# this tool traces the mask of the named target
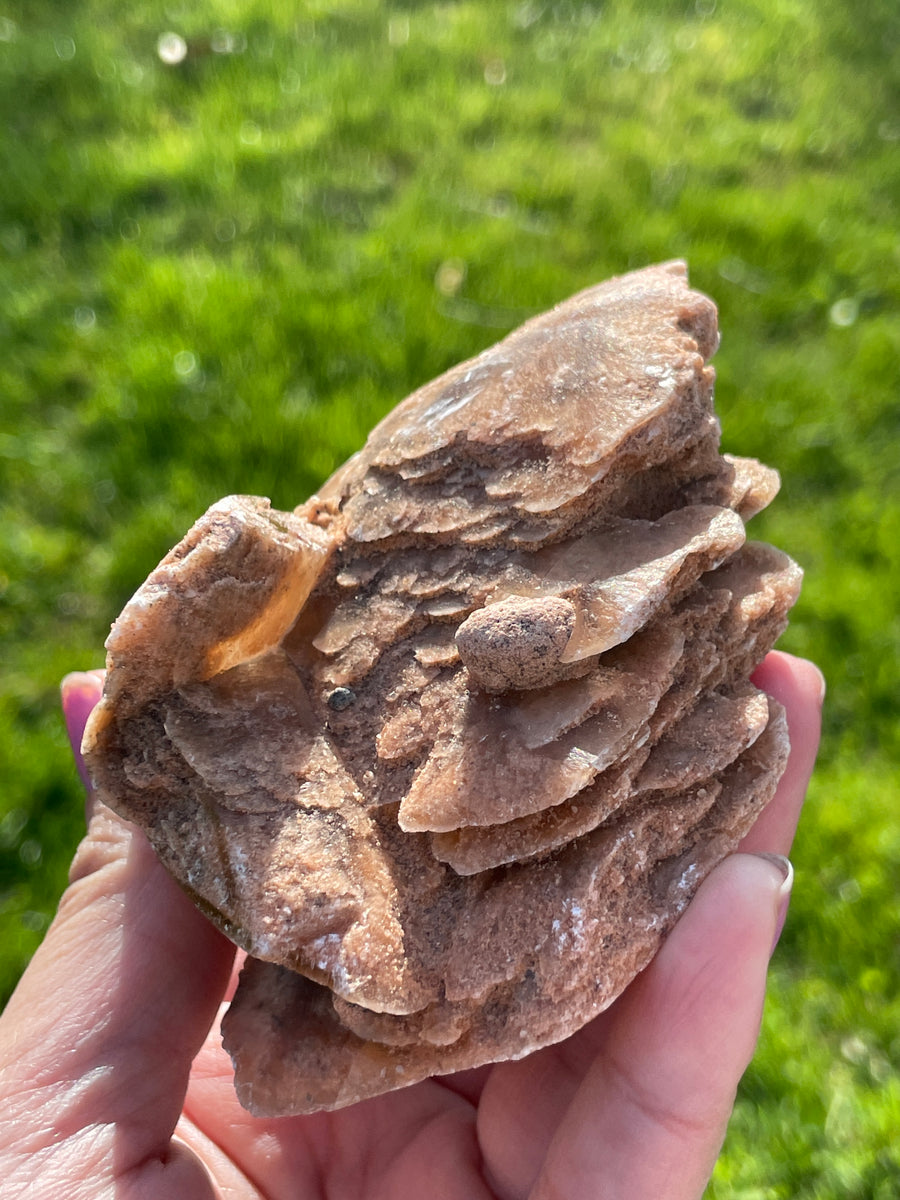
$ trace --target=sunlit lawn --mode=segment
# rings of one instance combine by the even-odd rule
[[[360,443],[374,420],[413,387],[494,340],[522,319],[605,275],[659,259],[687,257],[695,284],[716,297],[721,311],[718,400],[726,449],[762,457],[782,470],[784,491],[757,531],[790,551],[808,570],[805,591],[783,646],[818,659],[830,681],[826,742],[796,851],[796,901],[778,956],[762,1047],[746,1081],[712,1197],[888,1198],[900,1194],[900,963],[900,853],[898,723],[900,555],[900,234],[900,10],[894,0],[871,0],[862,9],[832,0],[699,0],[695,3],[298,3],[226,0],[120,5],[107,0],[15,3],[0,11],[0,75],[4,160],[0,181],[0,752],[0,971],[6,995],[51,918],[81,826],[81,801],[56,710],[56,682],[65,671],[100,664],[107,625],[145,574],[209,503],[230,491],[261,493],[290,508]]]

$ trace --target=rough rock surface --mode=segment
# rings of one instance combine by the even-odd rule
[[[427,1076],[524,1054],[568,1035],[608,1005],[650,958],[711,867],[733,849],[772,794],[789,750],[783,712],[748,681],[751,672],[782,631],[799,588],[800,569],[772,547],[745,542],[744,522],[774,497],[778,476],[757,462],[720,455],[709,358],[718,343],[715,306],[688,286],[682,263],[632,273],[581,293],[420,390],[397,407],[320,493],[291,513],[275,512],[264,499],[233,496],[214,506],[151,575],[112,628],[105,695],[88,728],[84,750],[102,799],[145,829],[164,863],[208,915],[251,955],[223,1029],[243,1104],[260,1114],[335,1108]]]

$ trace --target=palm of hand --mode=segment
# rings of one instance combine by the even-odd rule
[[[119,1200],[298,1200],[405,1200],[431,1196],[447,1200],[584,1198],[694,1200],[701,1195],[721,1144],[738,1081],[753,1052],[762,1007],[767,964],[787,898],[783,869],[759,853],[788,851],[816,752],[822,679],[808,664],[774,653],[756,680],[787,705],[793,746],[791,761],[775,798],[738,853],[714,871],[651,965],[610,1009],[569,1040],[522,1060],[428,1081],[331,1114],[261,1121],[237,1105],[230,1065],[212,1025],[232,967],[233,949],[197,912],[159,865],[145,840],[107,810],[96,805],[56,919],[0,1022],[0,1096],[6,1120],[0,1138],[0,1174],[11,1197],[114,1196]]]
[[[445,1199],[596,1196],[599,1179],[610,1196],[699,1196],[717,1155],[733,1099],[734,1084],[751,1055],[763,996],[759,965],[768,958],[777,910],[771,905],[769,922],[760,922],[753,906],[754,888],[767,881],[768,864],[751,861],[712,880],[703,904],[693,908],[652,966],[608,1012],[566,1042],[520,1060],[426,1082],[338,1112],[311,1117],[256,1120],[241,1110],[234,1095],[230,1065],[213,1033],[196,1059],[178,1134],[235,1197],[286,1198],[324,1196],[403,1200],[435,1194]],[[724,905],[732,911],[727,950],[711,925]],[[715,1046],[715,1060],[698,1046],[702,1039]]]

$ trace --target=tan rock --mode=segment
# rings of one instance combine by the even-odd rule
[[[101,798],[145,829],[164,863],[206,913],[251,955],[223,1028],[242,1101],[254,1112],[275,1114],[335,1107],[438,1073],[523,1054],[568,1035],[609,1004],[647,962],[708,871],[735,847],[773,791],[788,754],[784,716],[747,678],[781,632],[799,588],[800,572],[783,553],[745,540],[744,522],[775,495],[778,475],[758,462],[721,455],[708,358],[719,342],[713,303],[688,288],[682,263],[643,270],[585,291],[423,388],[397,407],[319,494],[290,514],[252,497],[228,497],[203,516],[127,605],[110,635],[107,689],[86,733],[85,753]]]

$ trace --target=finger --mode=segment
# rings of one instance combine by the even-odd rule
[[[778,651],[769,654],[753,677],[754,683],[785,706],[791,744],[791,751],[787,767],[774,797],[741,844],[740,849],[748,852],[769,851],[781,854],[789,854],[818,749],[825,684],[821,671],[809,662]]]
[[[785,872],[769,858],[740,854],[725,861],[712,873],[650,967],[639,977],[614,1009],[599,1054],[551,1143],[545,1165],[531,1196],[538,1200],[564,1195],[570,1200],[596,1198],[601,1181],[604,1200],[699,1200],[721,1146],[739,1080],[752,1056],[760,1025],[768,961],[785,897]]]
[[[93,1176],[122,1177],[141,1163],[153,1171],[171,1163],[173,1173],[193,1170],[182,1155],[171,1156],[169,1142],[185,1093],[191,1059],[201,1045],[227,981],[234,949],[205,919],[162,868],[145,837],[98,802],[72,867],[71,878],[55,919],[0,1021],[0,1095],[4,1110],[4,1137],[28,1145],[27,1159],[46,1163],[46,1154],[88,1155]],[[80,681],[81,698],[65,710],[76,748],[88,709],[89,683]]]

